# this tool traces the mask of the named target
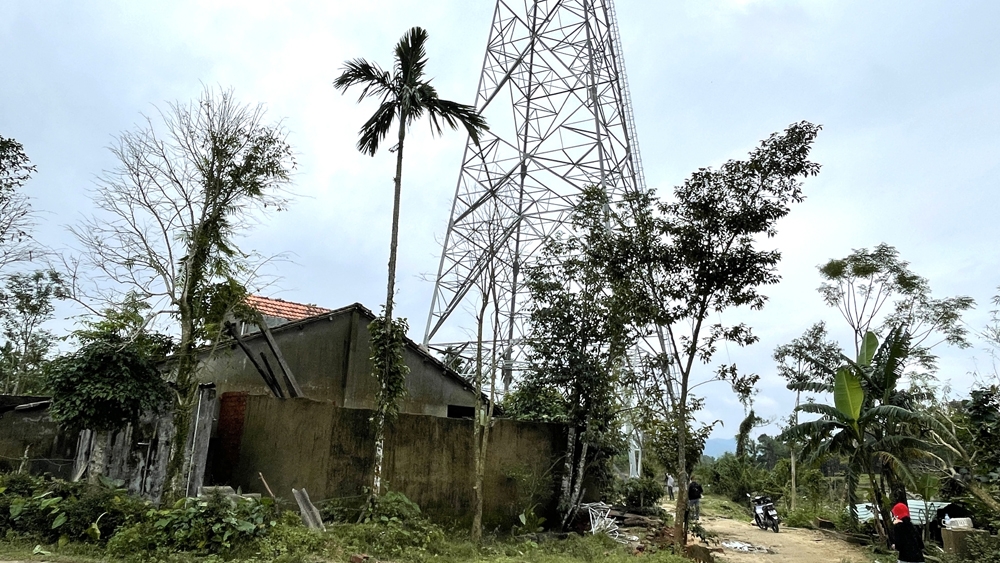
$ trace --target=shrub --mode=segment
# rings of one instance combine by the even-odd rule
[[[616,501],[630,508],[648,508],[658,506],[660,500],[666,492],[665,485],[657,479],[649,477],[626,479],[615,484]]]
[[[817,516],[816,512],[806,508],[798,507],[797,509],[788,513],[783,519],[786,526],[804,528],[812,528],[815,526],[814,521]]]
[[[120,557],[127,557],[141,552],[188,551],[203,554],[215,554],[228,555],[245,551],[257,551],[259,542],[277,525],[278,512],[270,499],[257,500],[250,498],[230,497],[217,492],[206,498],[182,498],[171,509],[149,510],[142,521],[120,530],[108,543],[108,553]]]
[[[739,458],[727,452],[717,460],[711,467],[707,481],[712,487],[714,492],[725,496],[738,503],[744,503],[748,501],[747,495],[754,493],[769,493],[775,501],[780,495],[780,491],[771,491],[767,479],[767,473],[747,458]]]
[[[984,534],[971,534],[967,540],[967,545],[969,553],[969,561],[980,563],[1000,563],[1000,537]]]
[[[362,524],[334,525],[331,532],[346,550],[364,551],[378,558],[397,558],[405,554],[411,558],[419,553],[434,555],[442,553],[446,548],[446,538],[442,529],[423,518],[416,518],[404,521],[394,517],[382,516]]]
[[[123,491],[79,482],[75,483],[20,474],[0,475],[0,532],[13,532],[29,536],[50,544],[64,537],[69,540],[103,544],[121,526],[139,520],[149,507],[148,503],[130,496]]]
[[[384,558],[397,558],[405,554],[411,558],[415,555],[424,554],[438,555],[444,552],[447,547],[445,535],[442,529],[422,516],[419,506],[400,492],[388,492],[378,498],[371,516],[363,524],[334,526],[332,531],[346,549],[367,551],[374,556]]]

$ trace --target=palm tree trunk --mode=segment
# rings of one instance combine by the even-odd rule
[[[484,290],[482,303],[477,321],[476,368],[476,395],[475,414],[473,422],[473,447],[474,465],[473,488],[474,495],[473,508],[473,518],[471,530],[471,538],[474,543],[478,543],[482,540],[483,486],[485,469],[484,462],[484,453],[486,445],[486,434],[487,426],[480,423],[483,421],[484,407],[482,399],[483,373],[483,327],[485,320],[485,314],[489,304],[488,293]]]
[[[401,193],[401,180],[406,120],[406,114],[401,110],[400,115],[397,150],[397,158],[396,173],[394,179],[394,196],[388,269],[387,294],[385,309],[385,330],[390,333],[396,329],[392,319],[399,222],[399,216]],[[376,416],[375,449],[372,470],[372,486],[368,500],[359,517],[359,523],[367,516],[373,504],[374,500],[381,492],[382,475],[384,455],[384,442],[386,418],[386,412],[378,412]],[[381,374],[380,383],[385,391],[387,374]]]
[[[399,117],[399,128],[398,135],[396,173],[394,179],[394,196],[389,259],[388,266],[388,275],[386,305],[386,320],[390,328],[392,319],[394,292],[394,285],[396,269],[401,191],[401,179],[403,159],[403,152],[407,117],[402,110]]]

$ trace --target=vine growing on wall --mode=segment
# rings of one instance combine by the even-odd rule
[[[381,489],[381,481],[385,428],[396,419],[399,413],[399,401],[406,393],[406,378],[409,373],[409,368],[404,361],[403,352],[408,324],[405,318],[389,319],[383,314],[368,325],[370,341],[372,372],[378,383],[375,412],[371,420],[375,436],[375,454],[373,460],[371,490],[368,501],[360,516],[359,521],[367,517],[373,504]]]

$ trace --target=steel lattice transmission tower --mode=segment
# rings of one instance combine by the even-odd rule
[[[490,266],[494,269],[502,321],[499,341],[491,343],[508,362],[505,383],[519,356],[519,343],[525,335],[523,311],[528,299],[522,273],[546,239],[569,228],[569,217],[585,186],[601,185],[614,201],[630,190],[645,189],[613,0],[497,0],[475,104],[491,126],[478,147],[470,142],[466,146],[436,280],[423,343],[434,350],[461,350],[474,333],[472,316],[461,308],[467,296],[479,299],[477,284]]]

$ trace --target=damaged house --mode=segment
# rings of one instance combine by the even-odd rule
[[[262,315],[261,325],[234,323],[227,325],[231,338],[203,350],[198,371],[200,386],[191,434],[192,470],[187,476],[188,494],[195,494],[201,485],[226,485],[290,500],[292,488],[306,488],[314,500],[358,498],[369,481],[375,435],[371,426],[377,381],[370,373],[368,325],[376,316],[359,303],[333,310],[252,295],[247,302]],[[387,430],[383,476],[386,488],[405,493],[430,515],[450,519],[470,517],[472,501],[472,423],[476,394],[471,384],[407,338],[403,357],[410,369],[398,420]],[[509,525],[526,507],[553,502],[554,470],[565,446],[565,430],[561,425],[528,423],[497,419],[491,432],[490,461],[485,480],[484,522]],[[168,416],[114,435],[110,449],[108,475],[125,481],[131,490],[153,499],[159,499],[171,430]],[[78,442],[75,455],[85,463],[88,435]],[[0,455],[8,455],[23,445],[11,443]],[[67,439],[59,442],[65,451]]]

